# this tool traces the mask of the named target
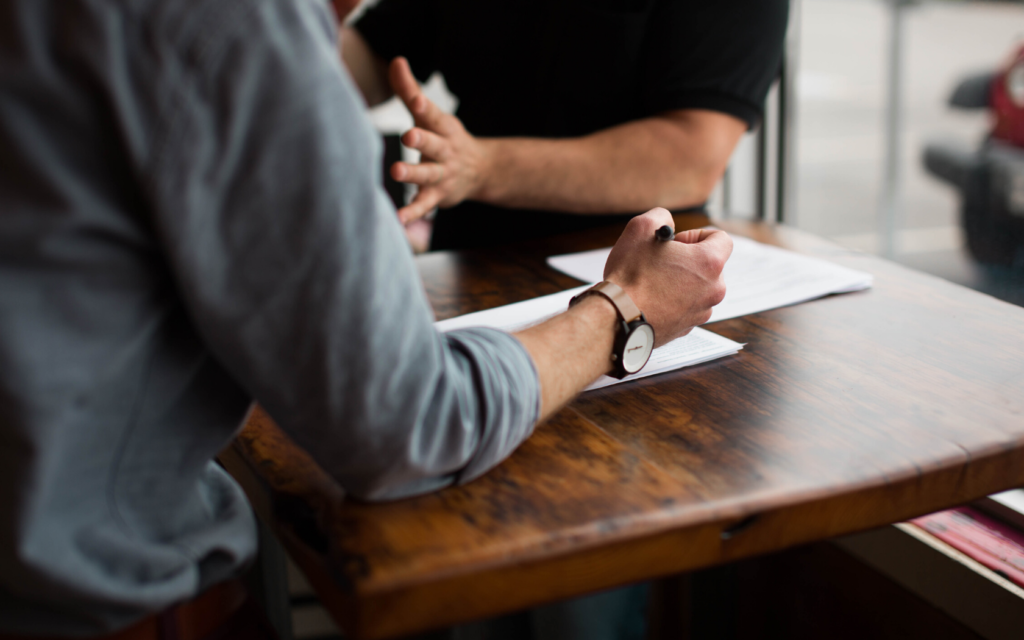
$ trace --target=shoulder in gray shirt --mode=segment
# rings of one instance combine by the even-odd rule
[[[367,499],[395,498],[475,478],[502,460],[530,433],[540,407],[538,382],[529,355],[507,334],[481,329],[438,335],[399,224],[380,187],[380,145],[335,51],[333,21],[324,3],[311,0],[8,0],[0,3],[0,632],[82,634],[109,631],[180,600],[237,571],[255,551],[252,514],[237,486],[210,459],[229,442],[254,398],[352,494]]]

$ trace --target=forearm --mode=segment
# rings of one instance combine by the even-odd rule
[[[479,138],[484,158],[476,191],[471,195],[472,199],[509,207],[558,210],[573,213],[630,213],[658,206],[674,209],[700,204],[706,200],[723,173],[729,158],[744,129],[742,123],[726,115],[710,112],[686,111],[658,116],[623,124],[579,138],[552,140],[529,138]]]
[[[338,42],[339,52],[344,63],[367,103],[371,107],[382,103],[395,95],[388,81],[388,67],[387,62],[376,56],[360,33],[356,29],[346,26],[341,29]]]
[[[514,334],[528,351],[536,366],[541,388],[541,420],[545,419],[567,403],[588,385],[611,368],[610,358],[615,332],[616,312],[609,302],[597,296],[588,296],[568,311],[544,323]]]

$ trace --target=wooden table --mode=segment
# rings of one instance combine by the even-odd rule
[[[737,356],[585,394],[546,423],[503,465],[469,485],[389,504],[369,505],[343,499],[343,492],[258,409],[238,439],[228,464],[346,633],[355,638],[387,638],[498,614],[618,585],[696,569],[890,523],[965,502],[1024,483],[1024,309],[867,255],[851,252],[796,230],[752,224],[725,224],[728,230],[873,273],[875,288],[708,325],[710,330],[747,345]],[[439,319],[567,289],[580,283],[545,266],[546,255],[611,245],[619,230],[611,228],[497,251],[426,254],[416,261]],[[702,224],[699,217],[677,217],[678,229]]]

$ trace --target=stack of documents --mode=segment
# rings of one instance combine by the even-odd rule
[[[869,288],[872,284],[872,275],[740,237],[733,236],[734,250],[723,272],[727,290],[725,300],[713,309],[711,323],[810,300],[834,293],[845,293]],[[621,381],[603,376],[587,389],[595,389],[700,363],[737,353],[744,345],[696,327],[690,334],[656,349],[642,371]],[[565,310],[571,298],[591,286],[585,285],[570,290],[438,322],[437,329],[444,331],[467,327],[490,327],[513,332],[541,322]],[[603,272],[610,248],[551,257],[547,261],[552,267],[586,282],[595,283],[603,280]]]
[[[727,290],[724,301],[714,308],[709,322],[715,322],[803,302],[831,294],[851,292],[871,288],[873,280],[871,274],[761,243],[733,235],[734,250],[722,273]],[[550,257],[547,263],[552,267],[585,282],[597,283],[603,280],[604,266],[611,248]]]

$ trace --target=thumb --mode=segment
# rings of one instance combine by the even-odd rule
[[[716,234],[722,234],[726,233],[718,229],[708,228],[693,229],[680,232],[675,235],[675,241],[687,244],[697,244],[706,240]]]
[[[684,233],[689,234],[689,241],[685,240],[680,241],[693,245],[704,252],[707,257],[711,257],[721,265],[717,268],[721,270],[731,255],[733,248],[733,240],[725,231],[718,229],[706,228],[704,229],[692,230]]]

